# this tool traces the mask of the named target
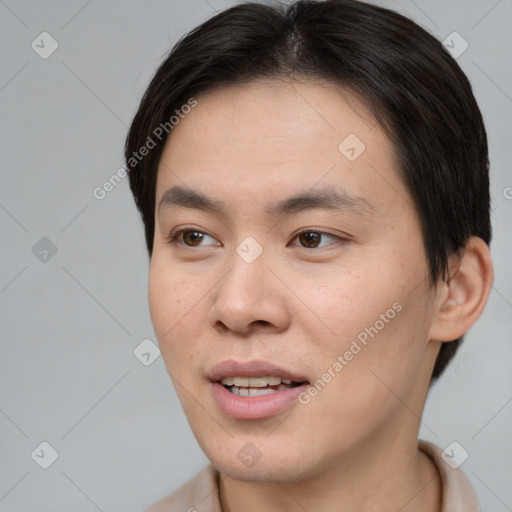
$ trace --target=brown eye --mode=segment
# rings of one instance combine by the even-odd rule
[[[299,239],[301,243],[304,247],[311,248],[317,247],[317,246],[320,241],[322,235],[320,233],[312,231],[308,231],[310,232],[304,232],[299,235]]]
[[[199,246],[204,237],[204,234],[198,231],[194,231],[188,230],[190,231],[183,231],[182,234],[183,240],[187,246]]]
[[[209,238],[215,243],[212,245],[218,245],[215,238],[204,232],[195,229],[186,228],[177,230],[166,238],[166,243],[174,247],[186,249],[189,248],[201,247],[212,244],[204,243],[204,240]]]
[[[320,248],[321,249],[328,246],[340,241],[344,240],[343,238],[332,234],[320,231],[313,230],[309,229],[301,232],[296,235],[294,240],[297,239],[301,246],[305,248],[312,249]]]

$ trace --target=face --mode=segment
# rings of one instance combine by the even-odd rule
[[[369,450],[408,440],[416,443],[418,423],[436,353],[429,340],[435,298],[426,283],[427,267],[419,223],[412,202],[399,177],[390,141],[357,96],[331,84],[265,80],[209,92],[197,98],[197,105],[173,129],[162,154],[157,177],[154,244],[149,277],[149,300],[151,317],[164,360],[197,441],[217,469],[238,479],[294,481],[319,476]]]

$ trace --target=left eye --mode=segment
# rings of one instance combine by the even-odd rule
[[[316,248],[324,246],[330,244],[325,244],[321,245],[321,241],[322,237],[329,239],[334,242],[342,239],[337,236],[319,231],[315,231],[309,230],[297,234],[295,238],[299,240],[302,246],[306,248]]]

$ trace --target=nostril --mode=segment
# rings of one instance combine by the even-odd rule
[[[253,323],[259,325],[270,325],[270,322],[262,320],[257,320],[251,323]]]

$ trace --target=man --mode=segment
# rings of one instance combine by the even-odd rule
[[[494,275],[488,246],[491,237],[487,140],[482,118],[467,78],[438,41],[413,22],[389,10],[351,0],[330,0],[323,2],[298,1],[287,7],[243,4],[220,13],[187,35],[175,46],[150,83],[129,131],[125,151],[132,191],[143,219],[150,258],[149,295],[150,313],[163,358],[196,439],[212,464],[191,481],[147,510],[270,511],[477,511],[476,499],[464,475],[443,463],[438,446],[418,440],[419,423],[430,383],[440,375],[485,306]]]

